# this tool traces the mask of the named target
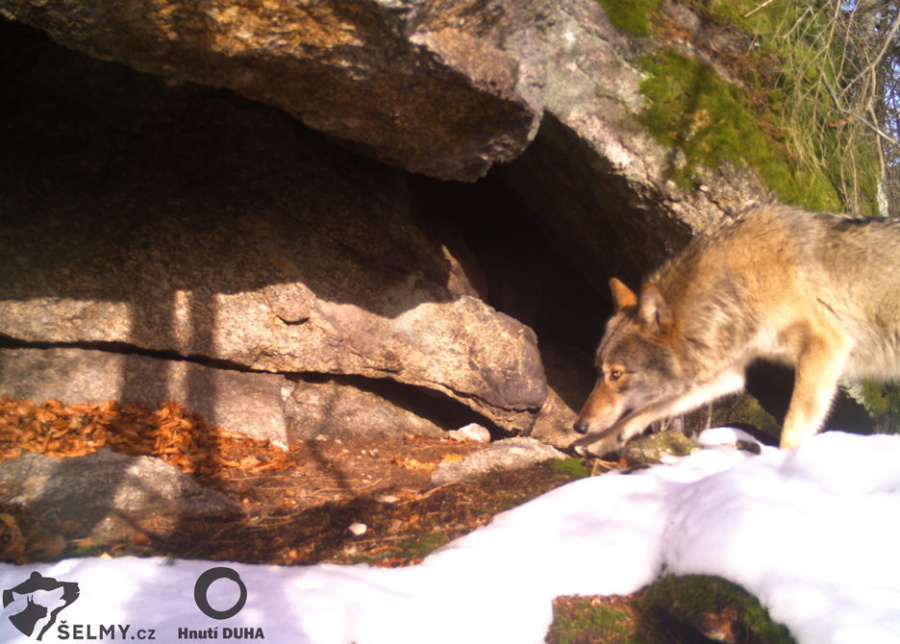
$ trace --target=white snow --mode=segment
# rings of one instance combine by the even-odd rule
[[[59,613],[41,641],[150,641],[164,642],[193,641],[264,641],[279,644],[413,644],[542,643],[551,620],[551,599],[566,594],[628,594],[652,582],[661,572],[718,574],[752,591],[802,644],[900,642],[900,436],[861,437],[831,431],[788,453],[766,448],[757,457],[722,446],[714,434],[706,438],[711,447],[674,462],[629,475],[608,475],[574,482],[495,518],[490,525],[450,544],[417,566],[399,569],[328,565],[285,567],[155,559],[72,559],[49,565],[0,566],[0,590],[8,591],[27,580],[32,573],[79,584],[80,597]],[[234,616],[220,621],[202,614],[194,600],[194,585],[200,574],[220,565],[235,571],[246,588],[246,605]],[[30,643],[51,617],[43,617],[31,638],[20,633],[8,618],[28,608],[28,602],[53,607],[60,591],[5,593],[0,623],[0,643]],[[205,594],[212,609],[226,611],[238,601],[241,589],[232,578],[212,582]]]

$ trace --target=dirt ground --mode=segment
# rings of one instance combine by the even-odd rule
[[[548,464],[517,472],[497,473],[478,480],[432,488],[429,476],[441,461],[459,459],[484,445],[408,436],[398,441],[313,441],[285,449],[210,426],[202,417],[170,402],[155,410],[113,403],[65,406],[53,401],[41,404],[0,397],[0,462],[30,451],[64,459],[107,448],[129,454],[157,456],[203,484],[239,502],[243,511],[236,516],[208,519],[148,514],[129,518],[118,535],[100,539],[91,534],[95,526],[37,515],[7,502],[0,506],[0,560],[21,563],[75,556],[152,555],[275,564],[358,563],[393,566],[415,563],[438,547],[487,523],[492,516],[573,479],[570,469]]]

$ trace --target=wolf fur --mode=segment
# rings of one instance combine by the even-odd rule
[[[773,205],[756,208],[710,236],[698,239],[652,274],[637,294],[615,278],[610,283],[616,310],[595,355],[599,378],[575,424],[576,431],[587,435],[573,443],[574,449],[600,455],[612,451],[657,420],[685,412],[744,387],[746,366],[758,359],[777,361],[796,367],[794,389],[782,431],[781,448],[793,448],[816,433],[824,422],[841,376],[887,380],[900,378],[900,219],[857,219]]]

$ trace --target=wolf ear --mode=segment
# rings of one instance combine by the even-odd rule
[[[638,307],[638,318],[649,334],[659,337],[667,335],[672,326],[674,319],[671,309],[659,289],[654,284],[646,284],[642,289]]]
[[[632,307],[636,306],[638,301],[635,293],[628,288],[623,282],[616,278],[612,278],[609,282],[610,287],[616,307],[616,313],[627,307]]]

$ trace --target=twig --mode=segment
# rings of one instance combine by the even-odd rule
[[[754,14],[767,6],[775,0],[766,0],[764,2],[748,12],[742,17],[748,18]]]

